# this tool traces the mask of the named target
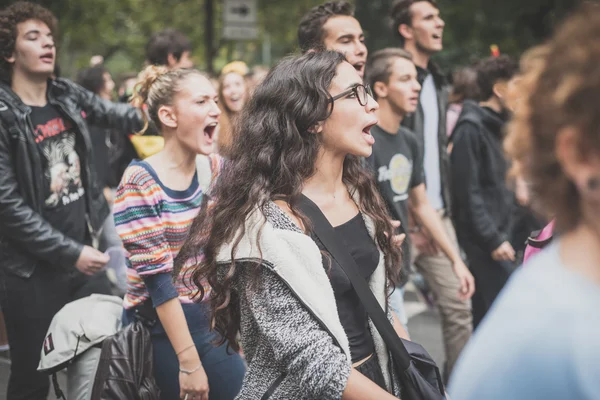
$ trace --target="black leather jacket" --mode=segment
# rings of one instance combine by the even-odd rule
[[[427,71],[417,66],[419,82],[422,84],[428,73],[432,74],[436,88],[439,113],[439,121],[438,136],[441,180],[442,184],[442,195],[444,203],[444,207],[447,214],[451,212],[450,179],[450,163],[447,148],[448,139],[446,133],[446,114],[448,106],[448,96],[451,88],[437,66],[432,62],[430,62]],[[421,102],[419,102],[417,110],[412,114],[408,116],[404,119],[402,124],[407,127],[415,133],[421,142],[421,146],[424,146],[424,113]]]
[[[0,82],[0,161],[0,267],[21,277],[30,277],[39,263],[63,266],[67,268],[74,266],[84,245],[67,237],[48,223],[41,214],[44,205],[42,161],[38,147],[34,140],[33,128],[30,118],[31,108],[24,104],[8,85]],[[66,79],[49,80],[47,94],[48,102],[55,106],[63,116],[73,122],[80,140],[85,146],[84,154],[80,154],[83,182],[86,194],[87,212],[87,222],[91,235],[96,235],[110,212],[95,174],[90,136],[82,111],[86,116],[87,122],[109,128],[117,128],[125,132],[133,132],[142,128],[140,113],[132,106],[106,101]],[[7,121],[7,113],[12,116],[13,121]]]

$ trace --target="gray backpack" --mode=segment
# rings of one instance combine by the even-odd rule
[[[64,400],[65,396],[59,386],[56,373],[66,368],[67,376],[66,398],[70,400],[90,400],[97,370],[100,360],[102,341],[116,334],[121,328],[121,318],[123,310],[123,300],[116,296],[93,294],[93,295],[68,303],[54,316],[43,344],[38,371],[45,372],[51,374],[56,397]]]

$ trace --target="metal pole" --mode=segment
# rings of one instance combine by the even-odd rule
[[[214,60],[214,5],[213,0],[205,0],[205,14],[206,18],[205,23],[205,47],[206,67],[206,71],[210,74],[214,74],[213,58]]]
[[[262,47],[262,64],[270,67],[271,65],[271,40],[269,32],[265,32],[263,36]]]

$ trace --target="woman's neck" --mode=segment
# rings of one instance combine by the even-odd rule
[[[590,223],[581,222],[576,228],[561,236],[561,240],[560,255],[564,265],[569,269],[578,273],[600,286],[600,229]]]
[[[317,203],[323,202],[324,203],[334,202],[338,199],[342,198],[348,194],[348,190],[342,180],[345,155],[336,155],[321,149],[317,158],[315,169],[315,174],[304,182],[303,193]]]
[[[164,147],[160,152],[156,154],[156,161],[160,164],[160,168],[169,174],[178,173],[182,176],[186,177],[191,176],[195,173],[196,167],[196,154],[187,147],[183,146],[181,142],[175,139],[167,139],[166,137]],[[178,176],[176,174],[172,176]]]

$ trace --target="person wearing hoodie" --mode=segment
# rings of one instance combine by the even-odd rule
[[[454,146],[451,156],[452,202],[452,213],[459,243],[467,255],[469,267],[474,276],[476,289],[472,299],[474,328],[479,324],[506,282],[514,267],[515,252],[510,243],[511,220],[514,204],[514,193],[506,186],[506,176],[508,165],[503,152],[503,142],[504,130],[508,117],[508,110],[505,104],[505,100],[508,83],[518,69],[517,63],[508,56],[486,58],[479,64],[477,70],[477,80],[481,95],[482,101],[478,103],[466,101],[454,131],[452,139]]]

